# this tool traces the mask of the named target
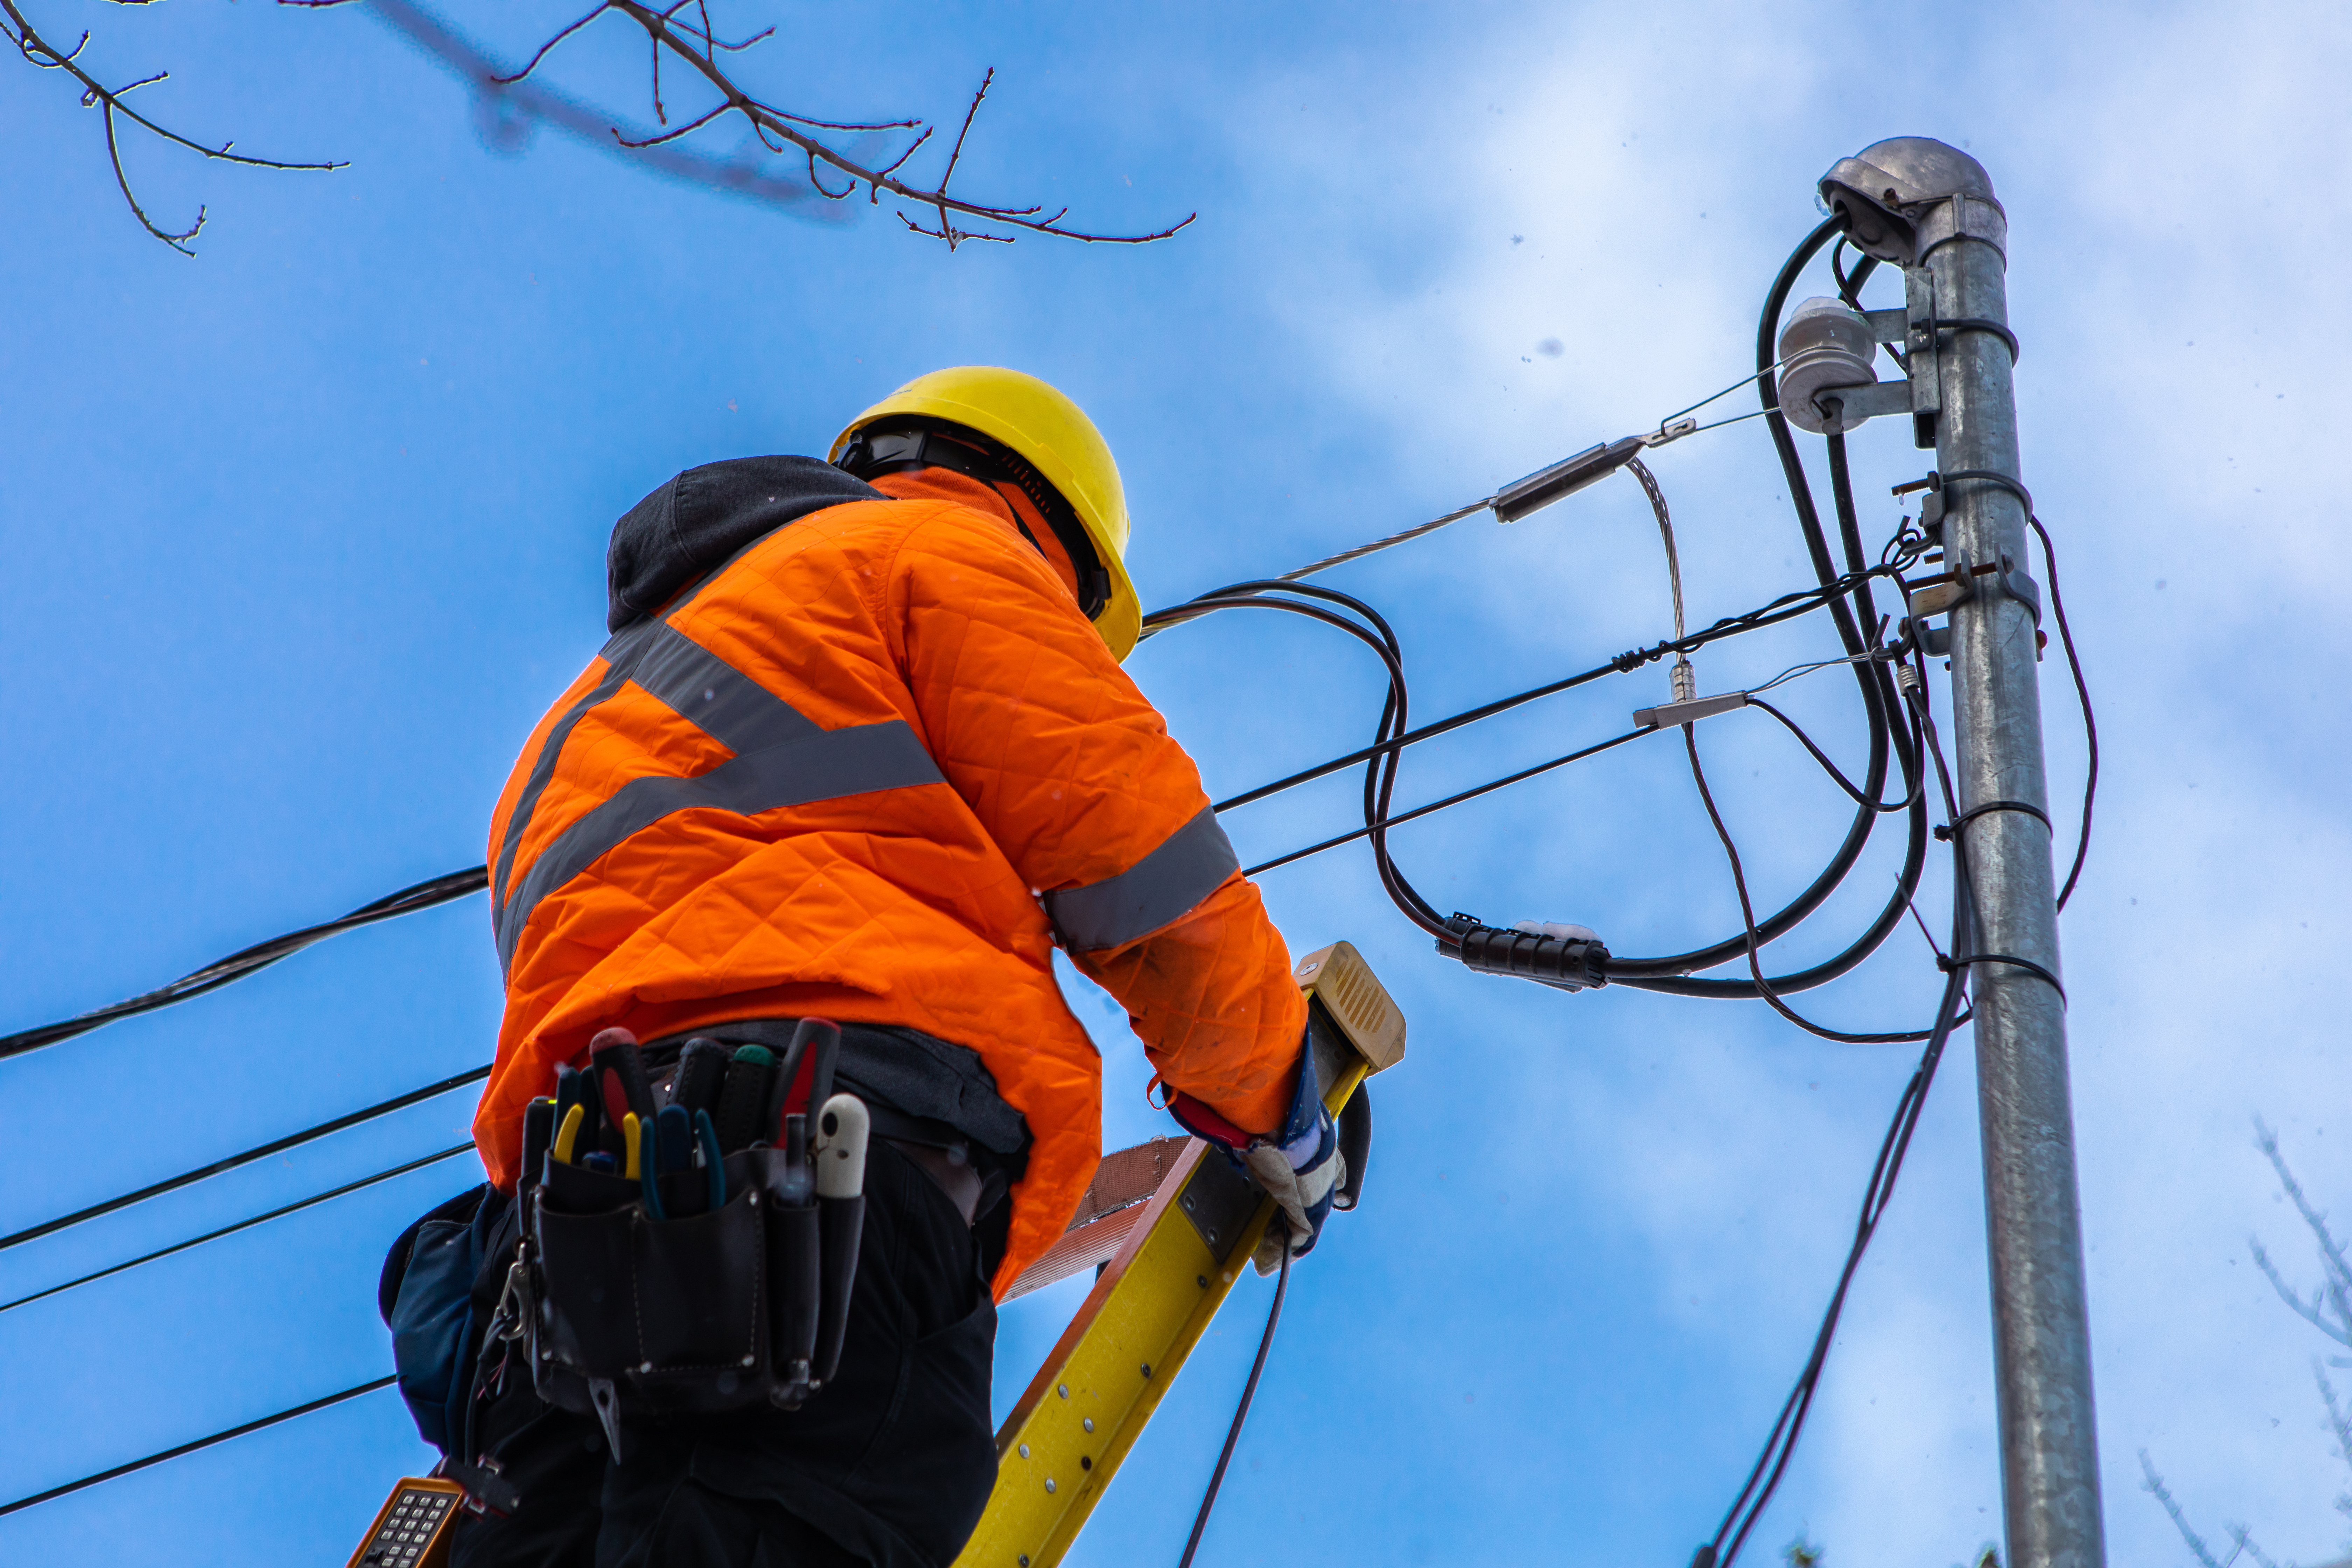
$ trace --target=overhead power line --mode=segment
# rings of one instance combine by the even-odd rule
[[[388,895],[336,920],[298,930],[242,950],[155,990],[64,1020],[0,1037],[0,1060],[72,1038],[107,1024],[165,1008],[248,976],[330,937],[463,899],[488,888],[488,867],[478,866],[445,874]],[[1784,623],[1817,610],[1872,576],[1894,577],[1895,567],[1882,565],[1780,596],[1751,612],[1724,618],[1694,634],[1619,654],[1603,665],[1503,698],[1400,734],[1216,803],[1215,809],[1223,812],[1393,752],[1536,700],[1740,634]],[[1448,800],[1370,825],[1375,830],[1573,760],[1574,753]],[[1367,836],[1352,833],[1304,852],[1309,853]],[[1150,617],[1161,626],[1174,623],[1160,619],[1188,607],[1181,605]]]
[[[112,1022],[166,1007],[247,976],[331,936],[468,897],[488,888],[488,867],[476,867],[434,878],[367,904],[340,919],[299,930],[240,951],[155,990],[67,1020],[0,1037],[0,1060],[68,1039]]]
[[[487,1079],[491,1069],[487,1065],[445,1079],[374,1105],[166,1180],[6,1236],[0,1236],[0,1251],[24,1244],[179,1189],[389,1114],[452,1090]]]
[[[471,1142],[418,1158],[266,1212],[0,1304],[0,1314],[35,1302],[290,1215],[474,1151]]]
[[[0,1505],[0,1518],[100,1484],[391,1386],[398,1380],[396,1373],[187,1443]]]

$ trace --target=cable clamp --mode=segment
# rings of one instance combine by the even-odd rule
[[[2025,605],[2038,630],[2042,617],[2040,585],[2003,551],[1995,561],[1954,567],[1924,580],[1896,579],[1906,598],[1906,619],[1915,623],[1947,612],[1976,596],[1979,579],[1991,578],[1988,585]]]
[[[2033,512],[2033,502],[2029,491],[2015,479],[1993,470],[1955,470],[1932,476],[1932,488],[1939,491],[1954,482],[1966,481],[1982,481],[2008,490],[2019,499],[2029,515]]]
[[[1987,318],[1951,318],[1936,320],[1934,325],[1938,333],[1953,335],[1967,332],[1982,332],[1999,337],[2007,347],[2012,365],[2019,360],[2021,352],[2018,338],[2005,324]]]
[[[2042,619],[2042,600],[2038,584],[2004,552],[1999,556],[1997,564],[1992,563],[1979,563],[1970,568],[1971,575],[1979,577],[1991,576],[1996,584],[2004,593],[2026,605],[2038,631]]]
[[[1507,485],[1497,491],[1489,504],[1499,522],[1510,524],[1612,474],[1643,448],[1647,437],[1637,436],[1595,446]]]
[[[1633,721],[1637,727],[1660,729],[1687,723],[1747,706],[1750,696],[1745,690],[1715,696],[1672,702],[1633,711]]]
[[[2046,830],[2054,834],[2054,827],[2046,813],[2042,809],[2026,802],[2012,800],[1994,800],[1983,803],[1959,814],[1950,826],[1951,830],[1963,827],[1978,816],[1995,812],[2016,812],[2029,816],[2041,822]],[[1949,829],[1939,830],[1939,837],[1949,837]]]
[[[1939,970],[1948,973],[1981,963],[2001,963],[2020,969],[2047,983],[2058,994],[2063,1006],[2070,1006],[2063,985],[2051,971],[2036,963],[2011,955],[1997,953],[1980,953],[1963,957],[1938,956],[1936,962]]]

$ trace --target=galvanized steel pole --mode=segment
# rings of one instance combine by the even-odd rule
[[[1863,247],[1906,264],[1916,322],[1922,281],[1932,283],[1932,311],[1937,321],[1970,323],[1938,335],[1935,446],[1944,488],[1947,563],[1972,572],[1973,594],[1952,609],[1950,666],[1962,846],[1979,918],[1975,952],[2021,958],[2055,977],[2061,974],[2037,673],[2037,591],[2031,581],[2009,342],[1975,322],[2005,324],[2006,221],[1983,167],[1960,151],[1926,138],[1884,142],[1837,165],[1823,182],[1824,195],[1850,213]],[[2012,963],[1979,962],[1972,972],[2009,1568],[2104,1568],[2105,1553],[2063,1002],[2053,980]]]

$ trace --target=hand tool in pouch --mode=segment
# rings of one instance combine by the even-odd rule
[[[616,1089],[622,1102],[614,1120],[623,1112],[635,1113],[641,1120],[650,1121],[656,1111],[649,1079],[634,1036],[626,1029],[612,1028],[600,1032],[590,1043],[591,1061],[614,1081],[606,1088],[608,1110]]]
[[[558,1130],[558,1161],[573,1163],[581,1155],[600,1147],[603,1112],[593,1077],[563,1064],[557,1068],[556,1122]],[[572,1122],[570,1113],[575,1108],[582,1111],[579,1122]],[[572,1140],[568,1144],[563,1142],[563,1129],[572,1128]]]
[[[702,1155],[706,1175],[708,1211],[715,1212],[724,1207],[727,1201],[727,1187],[722,1152],[714,1120],[708,1110],[697,1110],[693,1114],[694,1132]]]
[[[810,1017],[798,1022],[767,1102],[762,1126],[781,1131],[782,1116],[790,1111],[813,1112],[829,1099],[841,1041],[840,1026],[827,1019]]]
[[[529,1103],[525,1111],[522,1152],[523,1157],[519,1180],[520,1184],[529,1185],[539,1179],[546,1155],[552,1144],[556,1130],[556,1100],[538,1098]]]
[[[780,1408],[795,1408],[819,1384],[814,1366],[822,1314],[823,1228],[815,1198],[806,1111],[791,1108],[807,1103],[804,1093],[795,1093],[802,1081],[831,1083],[840,1039],[839,1026],[823,1019],[803,1019],[796,1027],[771,1088],[761,1121],[784,1157],[772,1184],[772,1222],[775,1227],[773,1290],[777,1306],[775,1357],[782,1382],[770,1397]]]
[[[768,1099],[768,1083],[773,1068],[773,1054],[761,1046],[748,1045],[739,1047],[726,1065],[715,1120],[722,1149],[730,1153],[747,1148],[756,1140],[772,1138],[775,1122],[761,1120]]]
[[[809,1169],[806,1117],[797,1112],[785,1115],[777,1149],[782,1158],[771,1182],[772,1286],[777,1309],[773,1349],[781,1384],[770,1396],[780,1408],[795,1409],[814,1388],[814,1363],[819,1326],[819,1274],[822,1265],[821,1227],[814,1193],[814,1174]]]
[[[697,1111],[714,1111],[719,1105],[730,1057],[727,1047],[705,1037],[689,1039],[682,1048],[669,1094],[669,1103],[684,1108],[690,1114]]]
[[[869,1131],[869,1114],[862,1100],[843,1092],[825,1100],[818,1119],[815,1188],[822,1236],[821,1302],[812,1379],[820,1385],[833,1377],[840,1358],[860,1247],[865,1204],[862,1188]]]
[[[633,1034],[623,1028],[607,1028],[590,1040],[591,1072],[598,1079],[605,1118],[606,1135],[602,1143],[604,1150],[626,1162],[623,1126],[625,1117],[634,1114],[644,1123],[650,1123],[656,1111],[651,1085]]]

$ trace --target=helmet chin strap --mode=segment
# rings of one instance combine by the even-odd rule
[[[988,484],[1011,484],[1022,491],[1047,521],[1070,560],[1077,583],[1080,609],[1091,621],[1109,602],[1112,583],[1090,539],[1064,498],[1024,460],[1000,443],[960,426],[927,420],[890,421],[858,431],[834,464],[861,479],[926,467],[944,468]],[[1016,525],[1044,554],[1042,546],[1016,517]]]

